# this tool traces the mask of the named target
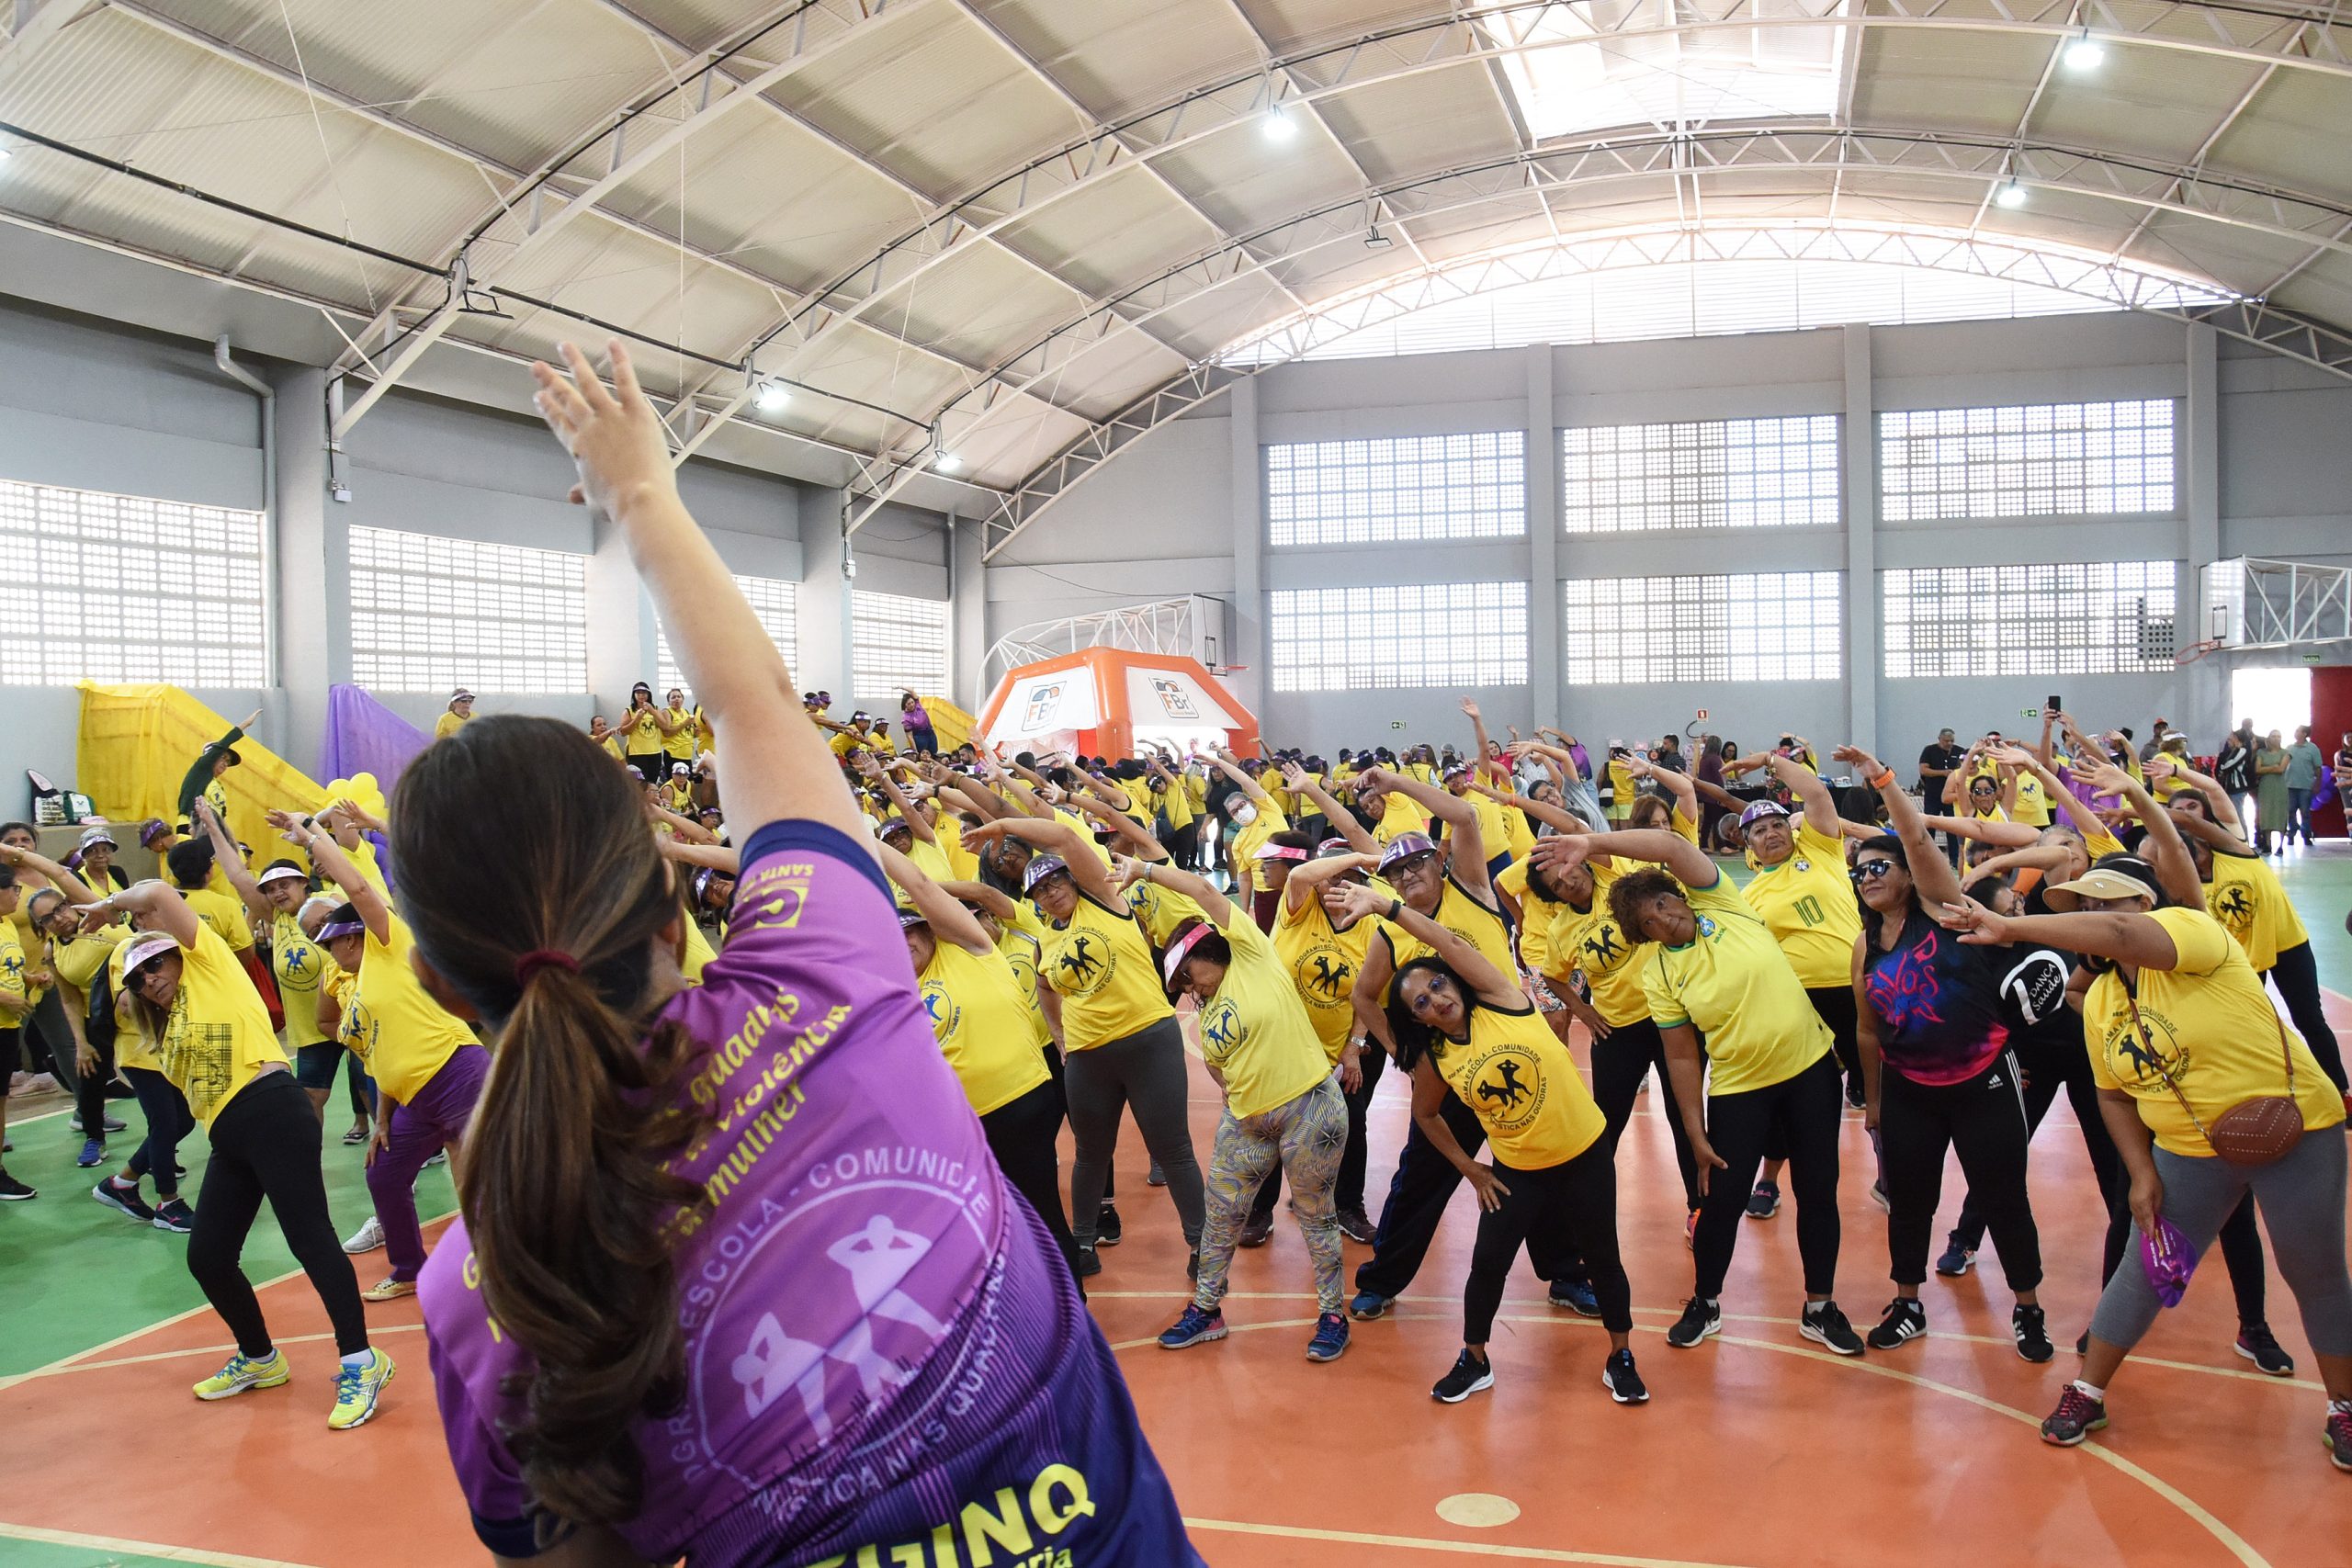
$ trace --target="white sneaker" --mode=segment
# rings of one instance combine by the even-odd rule
[[[381,1248],[385,1243],[384,1232],[379,1219],[372,1213],[358,1230],[342,1243],[343,1249],[348,1254],[359,1255]]]

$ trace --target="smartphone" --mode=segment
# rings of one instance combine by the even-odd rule
[[[2053,693],[2046,700],[2046,710],[2053,712],[2064,712],[2064,705],[2061,697]]]

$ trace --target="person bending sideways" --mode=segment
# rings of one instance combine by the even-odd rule
[[[2278,1017],[2242,949],[2207,911],[2171,904],[2148,861],[2110,853],[2084,875],[2051,890],[2074,909],[2046,916],[2000,917],[1971,899],[1945,908],[1944,917],[1968,944],[2050,943],[2085,955],[2097,972],[2082,1004],[2103,1115],[2130,1174],[2130,1204],[2145,1264],[2128,1261],[2109,1280],[2093,1317],[2081,1369],[2041,1428],[2046,1442],[2072,1447],[2109,1424],[2107,1394],[2124,1361],[2248,1192],[2254,1194],[2281,1275],[2296,1299],[2328,1400],[2322,1435],[2335,1466],[2352,1472],[2352,1280],[2346,1264],[2346,1142],[2344,1101],[2300,1035]],[[2238,1130],[2248,1112],[2268,1111],[2296,1136],[2245,1138]]]
[[[1837,1206],[1841,1084],[1831,1036],[1770,930],[1705,853],[1673,831],[1636,830],[1544,839],[1533,855],[1557,875],[1598,854],[1659,864],[1621,875],[1608,890],[1611,913],[1619,927],[1655,945],[1644,962],[1643,979],[1689,1131],[1701,1186],[1701,1214],[1693,1238],[1695,1290],[1667,1337],[1670,1347],[1688,1349],[1721,1329],[1720,1295],[1755,1174],[1776,1128],[1786,1137],[1806,1295],[1799,1333],[1841,1355],[1861,1355],[1865,1347],[1833,1298],[1841,1227]]]
[[[463,1217],[432,1254],[420,1290],[447,1446],[478,1533],[496,1560],[593,1568],[689,1561],[703,1568],[923,1558],[943,1536],[1033,1540],[1078,1562],[1193,1568],[1200,1562],[1111,1357],[1046,1227],[1007,1183],[926,1018],[867,827],[818,728],[797,718],[785,661],[679,498],[660,419],[616,343],[612,390],[568,347],[569,378],[538,365],[539,408],[579,467],[581,499],[622,536],[710,720],[741,871],[726,948],[690,989],[677,974],[686,916],[636,790],[574,726],[521,716],[483,717],[412,762],[392,802],[392,848],[427,985],[493,1030],[498,1046],[458,1175]]]

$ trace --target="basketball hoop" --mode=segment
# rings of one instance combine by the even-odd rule
[[[2192,644],[2176,652],[2175,660],[2177,667],[2198,661],[2223,646],[2219,639],[2206,639]]]

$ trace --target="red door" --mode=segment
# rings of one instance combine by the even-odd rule
[[[2345,736],[2352,731],[2352,666],[2335,666],[2312,669],[2312,707],[2313,740],[2332,762],[2345,744]],[[2347,833],[2343,800],[2340,795],[2313,815],[2314,829],[2322,835],[2342,837]]]

